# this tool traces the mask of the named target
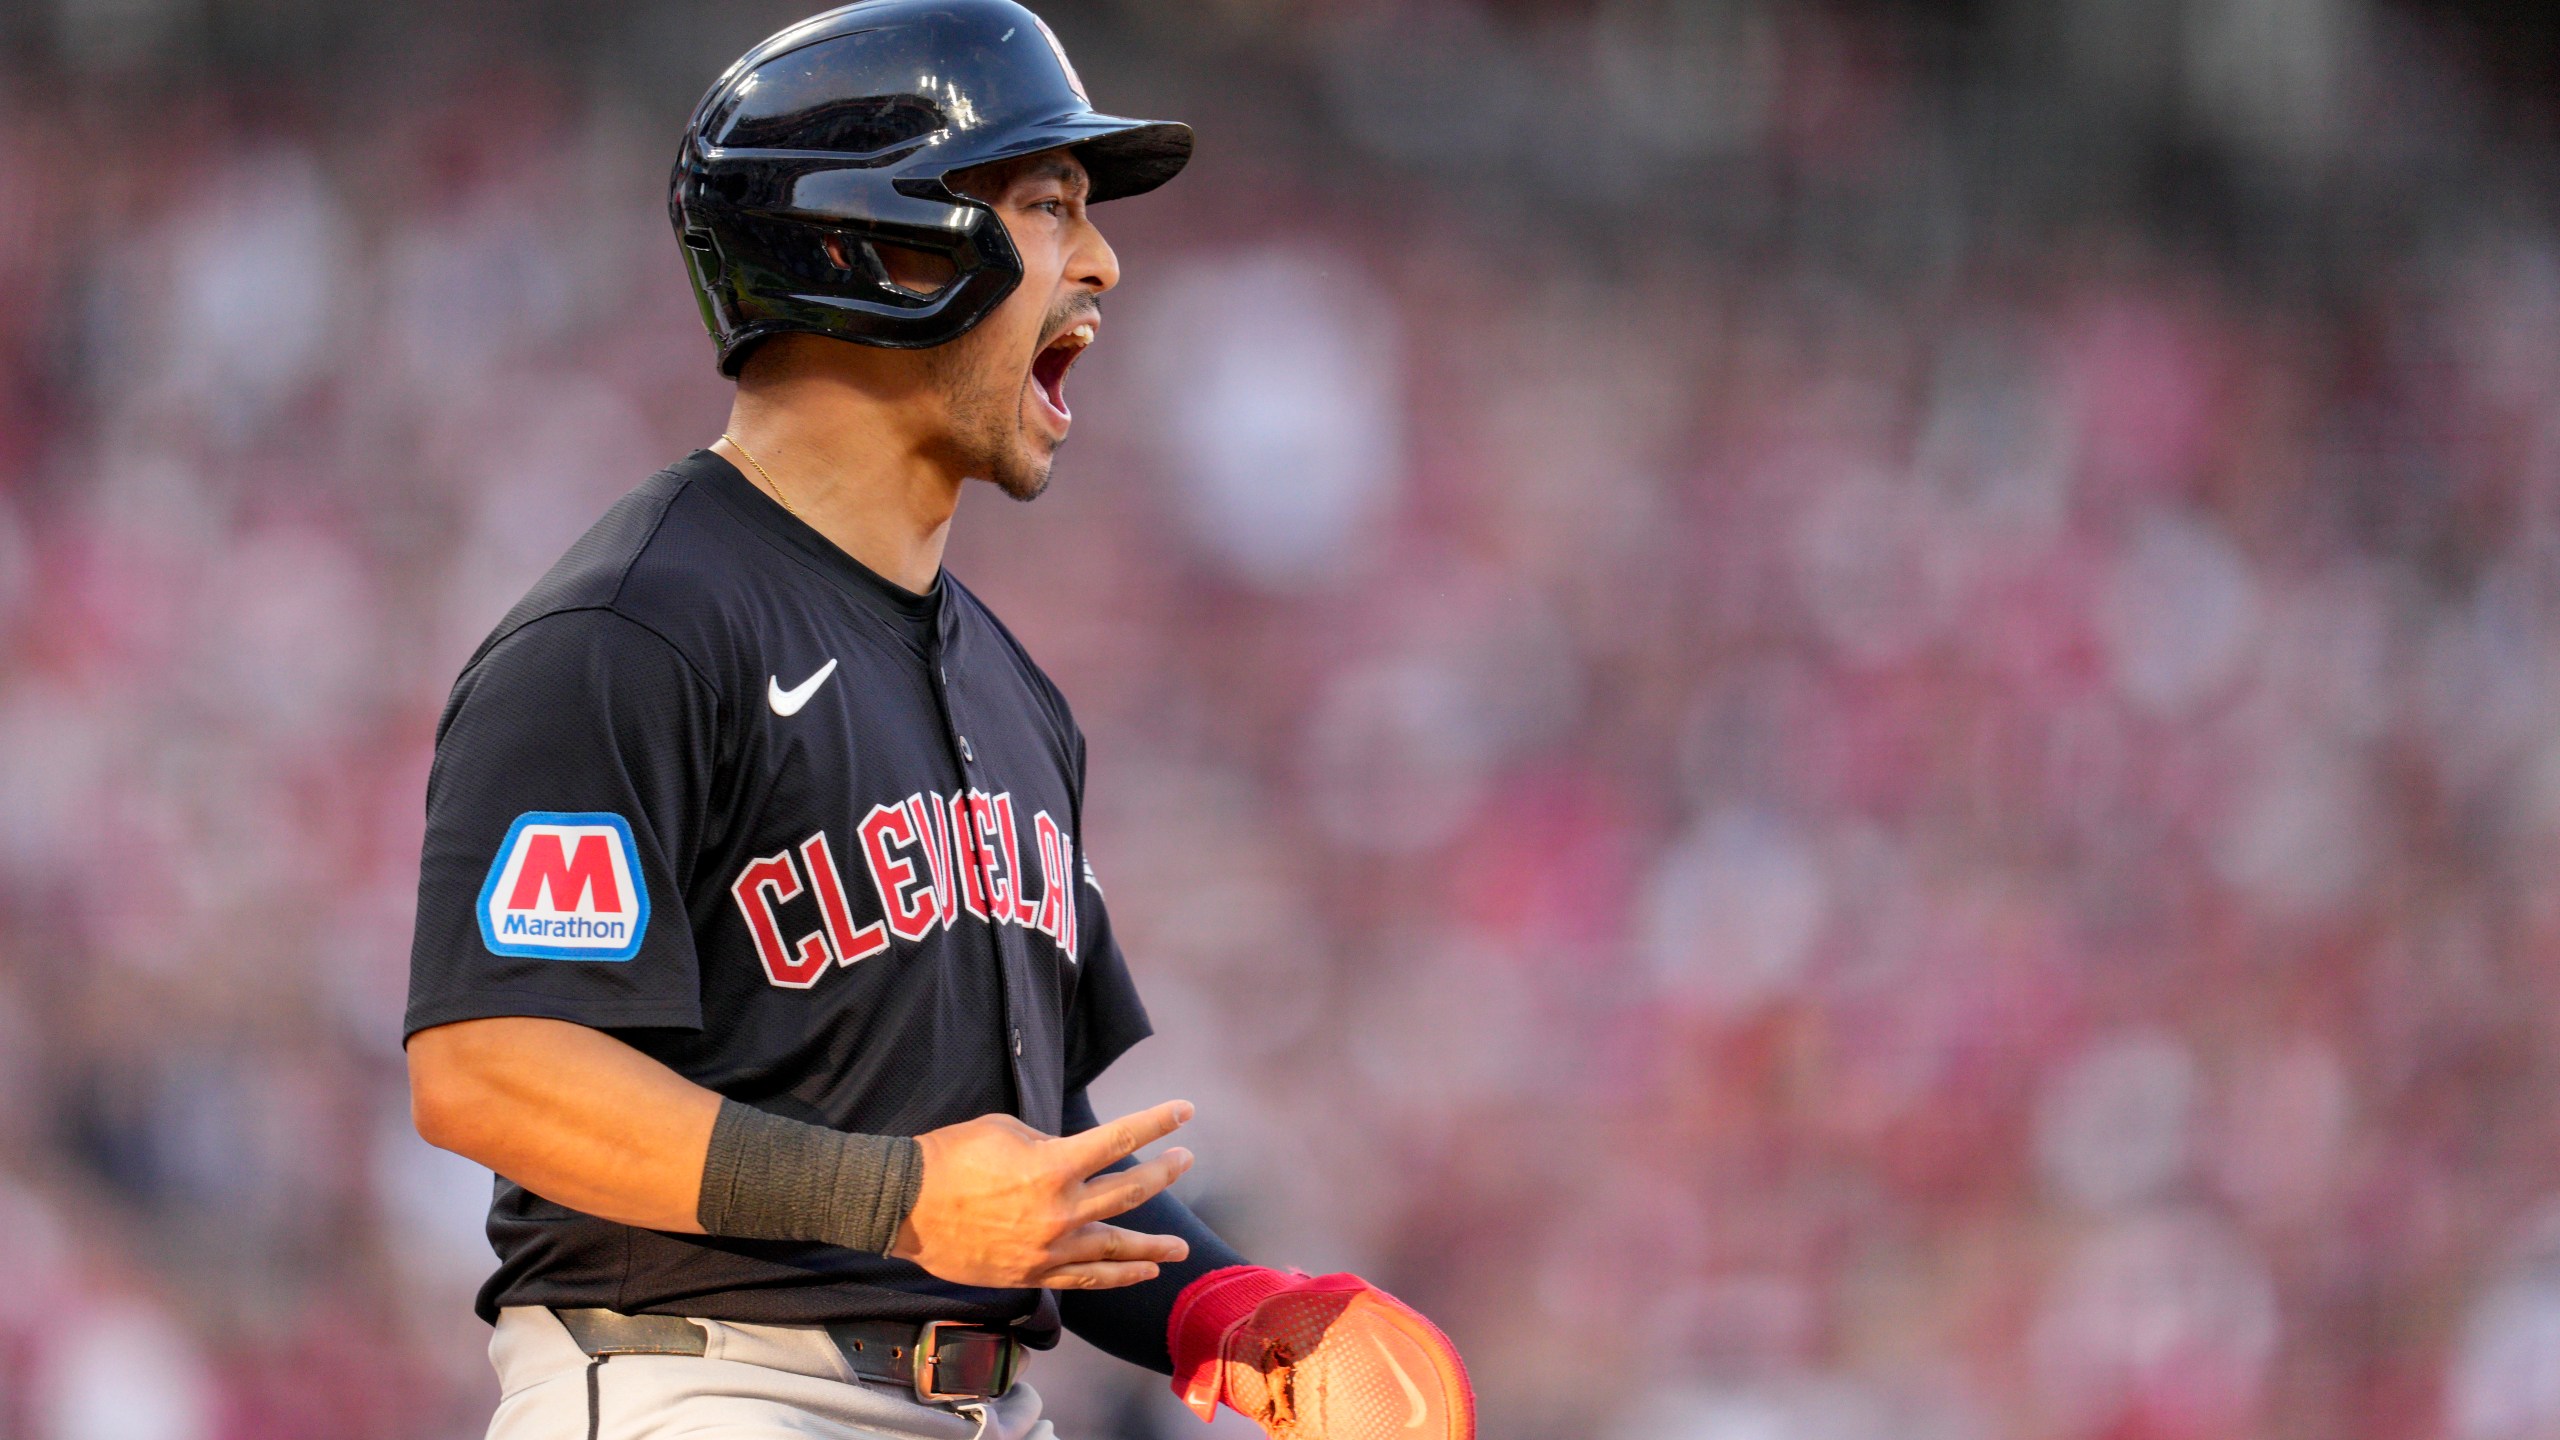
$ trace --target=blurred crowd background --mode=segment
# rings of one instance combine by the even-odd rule
[[[1362,1270],[1440,1317],[1473,1362],[1488,1440],[2512,1440],[2560,1435],[2560,221],[2553,29],[2529,12],[2343,0],[1547,0],[1064,0],[1047,8],[1105,109],[1192,120],[1201,158],[1176,186],[1099,212],[1127,267],[1052,494],[1030,508],[973,495],[951,554],[1077,705],[1094,753],[1090,849],[1160,1030],[1100,1087],[1104,1105],[1197,1100],[1195,1203],[1264,1262]],[[468,1297],[486,1271],[486,1174],[413,1138],[397,1049],[424,775],[444,691],[480,635],[613,496],[716,434],[726,404],[663,217],[664,172],[691,101],[791,0],[340,5],[328,0],[21,0],[0,9],[0,1437],[63,1440],[463,1440],[495,1399]],[[1160,1385],[1071,1344],[1034,1368],[1068,1440],[1170,1440],[1197,1428]]]

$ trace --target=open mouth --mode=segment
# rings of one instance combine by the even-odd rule
[[[1046,403],[1062,423],[1073,418],[1063,392],[1067,373],[1097,335],[1098,321],[1089,318],[1073,326],[1053,340],[1038,353],[1032,364],[1032,377]]]

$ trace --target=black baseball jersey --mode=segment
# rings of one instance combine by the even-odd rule
[[[790,1117],[862,1133],[913,1134],[999,1110],[1056,1134],[1064,1100],[1149,1029],[1081,850],[1082,739],[1060,694],[991,614],[947,574],[922,598],[873,575],[706,450],[660,473],[619,502],[499,625],[462,673],[441,720],[430,788],[406,1031],[493,1015],[554,1017],[608,1031],[712,1091]],[[500,1179],[488,1228],[500,1261],[479,1308],[538,1303],[794,1324],[854,1318],[949,1318],[1018,1326],[1036,1344],[1054,1337],[1057,1308],[1045,1293],[956,1287],[901,1261],[820,1245],[681,1235],[622,1226],[560,1206]]]

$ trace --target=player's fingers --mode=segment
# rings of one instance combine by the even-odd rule
[[[1123,1116],[1086,1131],[1051,1142],[1066,1165],[1078,1176],[1089,1175],[1168,1135],[1192,1118],[1194,1111],[1189,1101],[1175,1100]]]
[[[1154,1159],[1120,1171],[1112,1171],[1085,1182],[1072,1207],[1078,1221],[1101,1221],[1136,1208],[1167,1188],[1191,1168],[1194,1156],[1186,1149],[1176,1146]]]
[[[1049,1247],[1049,1257],[1054,1267],[1072,1267],[1090,1263],[1175,1262],[1188,1258],[1188,1242],[1179,1236],[1151,1234],[1093,1222],[1070,1231]]]
[[[1152,1280],[1160,1273],[1156,1265],[1149,1263],[1093,1262],[1058,1267],[1041,1275],[1036,1282],[1039,1288],[1085,1290],[1119,1288]]]

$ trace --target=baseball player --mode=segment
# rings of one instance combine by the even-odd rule
[[[421,1134],[498,1172],[488,1229],[500,1262],[479,1299],[502,1389],[492,1440],[636,1440],[640,1437],[1051,1437],[1024,1362],[1066,1328],[1162,1374],[1205,1420],[1224,1401],[1281,1437],[1472,1437],[1473,1399],[1458,1355],[1423,1317],[1354,1275],[1313,1277],[1250,1266],[1166,1190],[1192,1163],[1184,1149],[1135,1159],[1192,1115],[1179,1100],[1098,1124],[1086,1087],[1149,1027],[1083,849],[1084,742],[1059,691],[940,559],[965,480],[1036,497],[1071,423],[1063,385],[1119,272],[1088,207],[1162,185],[1189,159],[1188,128],[1096,114],[1055,36],[1010,0],[866,0],[792,26],[755,47],[717,80],[692,117],[675,171],[670,211],[735,404],[725,435],[621,499],[491,633],[459,677],[437,732],[406,1027],[414,1113]]]

